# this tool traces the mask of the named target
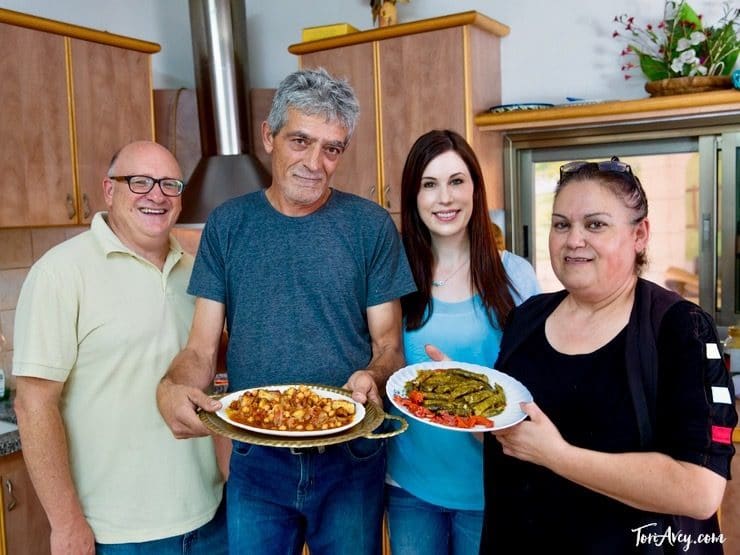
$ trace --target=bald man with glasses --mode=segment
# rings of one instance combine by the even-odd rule
[[[170,233],[181,211],[182,175],[177,161],[167,149],[151,141],[129,143],[114,156],[102,185],[108,211],[96,214],[89,230],[51,249],[31,269],[21,291],[16,313],[13,372],[17,380],[16,409],[24,456],[33,483],[51,524],[51,549],[53,554],[212,554],[225,552],[225,520],[222,502],[223,482],[210,436],[187,442],[175,440],[157,410],[155,394],[158,382],[187,339],[194,308],[194,298],[185,293],[193,263]]]

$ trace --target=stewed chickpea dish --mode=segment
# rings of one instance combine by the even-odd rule
[[[350,424],[355,416],[355,405],[353,401],[323,397],[309,387],[302,385],[288,388],[283,391],[264,389],[249,390],[230,403],[226,410],[227,416],[232,420],[249,426],[271,430],[288,431],[305,431],[328,430]]]

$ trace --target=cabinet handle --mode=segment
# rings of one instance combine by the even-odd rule
[[[389,210],[391,209],[390,195],[391,185],[387,184],[384,189],[385,208]]]
[[[76,210],[73,195],[69,193],[66,196],[66,204],[68,216],[70,220],[74,219],[76,215]]]
[[[83,193],[83,217],[86,221],[90,216],[90,205],[89,198],[87,194],[88,193]]]
[[[371,187],[369,193],[370,193],[370,197],[372,200],[376,200],[376,186],[374,185],[372,186]]]
[[[13,493],[13,486],[12,482],[8,479],[6,479],[5,483],[8,494],[9,500],[7,506],[7,511],[12,511],[16,507],[17,503]]]

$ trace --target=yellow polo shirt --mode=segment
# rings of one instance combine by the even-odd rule
[[[222,496],[222,483],[211,438],[176,440],[158,412],[155,396],[157,384],[187,339],[194,310],[194,298],[185,293],[194,261],[171,237],[169,253],[162,271],[124,246],[107,225],[104,213],[97,213],[89,230],[51,249],[31,269],[22,289],[16,311],[13,374],[65,382],[61,406],[67,433],[71,469],[82,507],[99,543],[141,542],[178,535],[198,528],[213,517]]]

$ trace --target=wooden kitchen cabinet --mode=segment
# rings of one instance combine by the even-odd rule
[[[149,54],[72,38],[71,43],[72,74],[74,86],[73,103],[75,111],[75,122],[79,192],[81,202],[79,218],[80,223],[89,223],[95,212],[106,209],[103,196],[101,181],[107,170],[112,154],[125,144],[134,140],[153,140],[154,134],[151,75]]]
[[[360,105],[360,120],[347,150],[332,179],[332,183],[336,188],[379,202],[378,176],[380,171],[375,100],[376,96],[376,84],[374,72],[373,55],[374,45],[368,42],[327,50],[320,50],[301,56],[301,67],[323,67],[336,76],[346,77],[353,87]]]
[[[101,185],[113,151],[134,139],[154,139],[150,55],[159,50],[159,45],[11,11],[0,8],[0,106],[0,151],[4,152],[0,166],[0,228],[88,224],[96,211],[104,209]]]
[[[395,217],[400,211],[400,181],[405,158],[414,141],[422,134],[433,129],[452,129],[466,138],[481,160],[490,208],[503,206],[502,167],[502,140],[500,135],[481,133],[474,124],[475,115],[501,102],[500,66],[500,38],[508,34],[509,27],[476,12],[467,12],[291,45],[289,51],[300,56],[301,67],[323,67],[333,74],[347,79],[356,91],[360,103],[361,115],[355,136],[334,178],[335,187],[381,202]]]
[[[0,498],[3,507],[1,515],[0,530],[2,534],[0,545],[0,555],[48,555],[50,551],[49,537],[50,533],[50,526],[30,480],[21,452],[11,454],[0,457],[0,480],[2,487]]]
[[[3,200],[0,204],[0,226],[41,225],[62,225],[70,223],[69,215],[74,206],[73,172],[69,123],[70,116],[66,75],[66,62],[64,37],[6,24],[0,24],[0,120],[0,152],[0,185]]]

